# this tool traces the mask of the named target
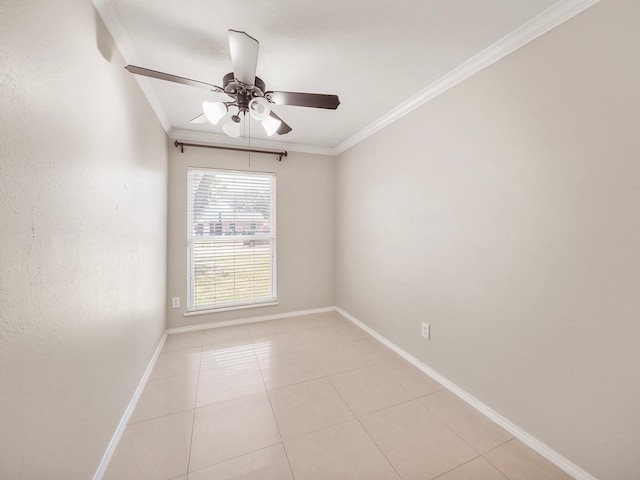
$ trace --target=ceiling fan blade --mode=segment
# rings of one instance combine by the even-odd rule
[[[230,51],[235,79],[240,82],[250,86],[254,85],[255,81],[259,46],[259,42],[244,32],[237,31],[229,29],[229,39]]]
[[[223,92],[223,89],[215,85],[190,79],[169,74],[132,65],[128,65],[124,68],[134,74],[141,75],[149,77],[172,82],[207,89],[216,92]]]
[[[204,113],[203,113],[190,120],[190,123],[197,124],[201,123],[205,123],[208,121]]]
[[[337,95],[316,94],[291,92],[273,91],[266,92],[265,97],[271,102],[277,105],[287,105],[329,109],[336,109],[340,103],[340,101]]]
[[[276,131],[277,134],[281,135],[289,133],[292,129],[289,125],[284,122],[275,112],[271,111],[269,115],[270,116],[277,120],[281,122],[281,124],[277,130]]]

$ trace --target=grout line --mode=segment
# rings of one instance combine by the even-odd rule
[[[478,459],[479,458],[485,458],[481,456],[483,455],[479,455],[466,461],[457,466],[450,469],[438,475],[431,480],[436,480],[461,467]]]
[[[507,479],[509,480],[511,478],[489,459],[483,455],[481,456],[483,457],[485,461],[499,472]],[[499,448],[504,445],[515,440],[516,440],[516,438],[512,438],[492,449],[484,453],[488,453],[491,452],[497,448]]]
[[[191,453],[193,445],[193,440],[195,424],[195,420],[199,388],[201,367],[202,365],[202,358],[204,347],[204,334],[201,342],[203,343],[200,347],[200,355],[196,387],[196,391],[194,403],[192,424],[191,435],[189,446],[189,452],[187,461],[187,465],[186,480],[190,479],[189,478],[190,472],[190,465]]]
[[[366,434],[371,440],[375,446],[385,459],[397,475],[399,479],[403,479],[401,475],[382,449],[368,431],[363,424],[360,419],[351,408],[333,384],[329,380],[329,382],[343,402],[351,412],[354,416],[354,420],[355,419]]]
[[[208,469],[236,460],[242,457],[260,452],[282,444],[282,442],[277,442],[279,443],[274,443],[249,452],[242,453],[213,464],[205,466],[196,470],[189,472],[189,474],[201,472]],[[180,478],[185,475],[183,474],[173,478]],[[169,480],[175,480],[171,479]]]
[[[484,455],[499,448],[503,446],[512,441],[517,440],[514,436],[512,438],[493,448],[486,452],[482,454],[482,458],[486,461],[494,468],[506,478],[509,480],[511,478],[504,472],[488,458]]]
[[[482,453],[480,452],[468,442],[459,434],[446,422],[438,415],[429,408],[424,405],[418,401],[419,399],[442,391],[441,389],[440,391],[421,396],[414,399],[421,408],[422,408],[430,415],[439,423],[445,427],[464,443],[472,449],[477,455],[469,460],[472,460],[482,455]]]
[[[252,343],[252,347],[261,376],[267,397],[278,433],[280,439],[280,443],[284,452],[291,475],[292,479],[296,479],[295,478],[287,450],[285,447],[284,440],[280,428],[271,399],[269,391],[267,388],[263,373],[262,372],[262,368],[258,359],[257,356],[254,345]]]
[[[316,433],[325,431],[330,429],[356,420],[355,416],[354,418],[350,418],[346,420],[342,420],[334,424],[322,427],[312,431],[297,435],[286,440],[288,442],[296,441],[302,438]]]

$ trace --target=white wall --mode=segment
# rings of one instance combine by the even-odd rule
[[[334,157],[292,152],[280,162],[274,155],[252,154],[202,148],[185,147],[184,154],[174,147],[172,139],[169,152],[169,189],[168,274],[167,297],[181,296],[181,309],[168,309],[168,327],[177,327],[325,307],[334,305]],[[275,172],[277,195],[276,205],[277,237],[277,294],[279,305],[206,314],[185,317],[187,301],[186,194],[188,166]]]
[[[91,479],[164,330],[165,320],[167,138],[131,75],[123,69],[124,64],[88,0],[42,1],[24,0],[0,4],[0,477],[4,479]]]
[[[639,353],[640,333],[640,87],[640,3],[635,0],[605,0],[430,102],[339,156],[336,162],[336,296],[337,304],[599,479],[633,480],[640,477]],[[420,321],[432,324],[432,341],[420,339]]]

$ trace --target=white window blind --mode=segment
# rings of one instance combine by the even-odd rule
[[[271,173],[244,172],[195,168],[188,168],[188,258],[189,280],[188,311],[195,311],[272,302],[276,301],[275,280],[275,175]]]

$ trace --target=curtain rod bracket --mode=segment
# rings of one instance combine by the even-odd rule
[[[174,145],[176,148],[180,148],[181,153],[184,153],[184,147],[187,146],[192,147],[209,148],[226,150],[235,151],[255,153],[269,154],[278,155],[278,161],[281,162],[283,157],[287,157],[288,153],[286,150],[282,151],[275,151],[252,149],[221,146],[210,145],[196,144],[186,143],[175,140]]]

